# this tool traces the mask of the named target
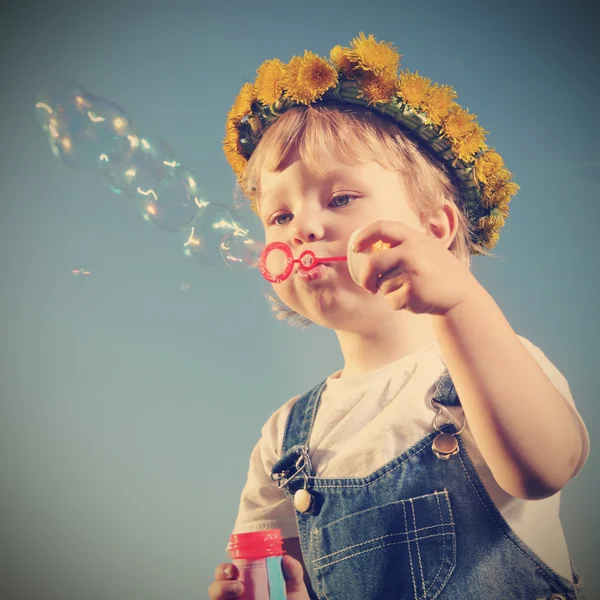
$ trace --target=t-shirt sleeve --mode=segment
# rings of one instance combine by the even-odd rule
[[[290,500],[271,478],[271,468],[281,455],[283,433],[288,416],[292,406],[299,396],[289,401],[269,418],[261,430],[261,436],[251,453],[247,480],[242,490],[238,513],[232,533],[252,532],[267,529],[280,529],[283,538],[298,537],[298,532],[293,504]]]
[[[541,349],[537,347],[531,342],[522,336],[518,336],[522,342],[539,364],[561,394],[567,401],[575,419],[579,426],[582,443],[582,452],[580,460],[573,476],[574,477],[578,474],[584,465],[589,455],[590,449],[590,442],[588,432],[584,422],[577,409],[567,381],[566,379],[553,363],[547,358]]]

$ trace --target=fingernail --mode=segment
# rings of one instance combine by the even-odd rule
[[[352,252],[357,252],[358,250],[358,243],[357,245],[356,243],[352,245]]]
[[[227,578],[231,577],[233,573],[233,570],[231,566],[226,566],[224,569],[224,573]]]

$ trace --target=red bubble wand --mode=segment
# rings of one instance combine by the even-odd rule
[[[347,256],[320,257],[316,257],[313,251],[307,250],[300,255],[298,259],[294,259],[291,249],[283,242],[276,241],[269,244],[265,247],[260,256],[259,267],[261,273],[266,280],[272,283],[280,283],[289,277],[292,272],[294,264],[298,263],[301,269],[308,271],[323,263],[347,260]],[[277,274],[272,273],[267,267],[267,259],[270,253],[276,249],[284,253],[285,259],[282,272]]]

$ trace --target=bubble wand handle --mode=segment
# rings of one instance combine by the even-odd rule
[[[311,269],[318,265],[318,264],[330,262],[335,262],[344,260],[348,260],[348,256],[337,256],[333,257],[314,257],[314,264],[307,267],[304,267],[301,263],[301,267],[307,269]]]

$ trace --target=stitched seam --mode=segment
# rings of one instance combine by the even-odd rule
[[[438,596],[441,592],[453,573],[456,562],[456,536],[453,536],[452,541],[452,545],[453,553],[451,561],[453,566],[449,569],[446,577],[442,583],[438,592],[434,598]],[[451,521],[454,525],[454,520],[448,492],[447,488],[444,488],[445,495],[450,516]]]
[[[359,555],[383,548],[403,544],[410,543],[406,540],[395,542],[381,545],[374,548],[370,548],[353,554],[320,566],[315,566],[315,570],[321,570],[327,567],[344,561]],[[420,539],[427,539],[437,537],[441,535],[446,536],[451,535],[449,536],[455,537],[455,532],[447,532],[445,533],[435,534],[421,537]]]
[[[348,515],[341,517],[330,523],[328,523],[327,527],[330,527],[335,524],[344,520],[366,512],[376,510],[382,506],[372,509],[367,509]],[[415,497],[412,499],[419,499],[429,497],[433,495],[444,494],[444,491],[436,491],[431,493]],[[383,505],[384,506],[391,506],[395,504],[400,505],[408,500],[400,500],[395,502],[394,502]],[[424,530],[429,527],[425,527]]]
[[[443,540],[443,549],[442,547],[443,557],[440,563],[440,565],[436,574],[431,583],[428,587],[424,598],[426,598],[426,594],[433,588],[443,568],[446,555],[445,541],[446,537],[444,535]],[[456,558],[455,554],[456,546],[456,537],[453,535],[453,549],[452,566],[448,571],[446,577],[440,586],[440,592],[445,585],[454,569]],[[450,501],[447,489],[445,487],[444,492],[446,499],[446,504],[448,508],[451,522],[453,530],[455,531],[455,525],[452,513]],[[439,498],[436,494],[436,498],[440,514],[440,521],[444,520],[443,519]]]
[[[315,572],[315,577],[316,583],[318,587],[318,594],[319,596],[323,595],[326,600],[328,600],[327,594],[324,588],[323,577],[319,574]],[[320,544],[317,539],[317,535],[319,531],[315,526],[311,531],[310,537],[315,551],[320,551]],[[314,560],[313,565],[314,567]]]
[[[377,538],[373,538],[364,542],[345,547],[344,549],[335,551],[335,552],[317,558],[312,562],[319,562],[325,559],[358,547],[388,538],[407,535],[401,531],[400,533],[387,534]],[[427,526],[414,531],[416,532],[429,529],[447,526],[454,526],[454,523],[443,523],[437,525]],[[450,532],[443,531],[437,534],[433,534],[432,536],[422,536],[421,539],[425,539],[425,537],[433,537],[436,535],[445,535]],[[403,543],[409,540],[399,540]]]
[[[420,553],[420,549],[418,541],[419,537],[417,533],[416,513],[414,508],[413,499],[410,499],[410,503],[412,515],[415,534],[415,541],[417,549],[417,553],[419,561],[419,565],[422,585],[423,589],[423,599],[426,595],[425,586],[425,582],[421,557]]]
[[[445,540],[445,536],[443,536],[442,556],[442,560],[440,561],[440,565],[435,575],[432,579],[430,584],[425,590],[423,598],[426,598],[428,592],[435,584],[439,576],[443,566],[446,555]],[[440,524],[443,520],[443,517],[441,509],[441,505],[438,494],[436,494],[436,500],[438,507],[440,518]]]
[[[351,483],[325,484],[319,483],[319,477],[312,477],[312,485],[315,489],[328,488],[342,488],[363,487],[370,485],[392,473],[397,469],[398,469],[408,461],[426,450],[431,448],[431,443],[427,443],[423,448],[414,451],[401,462],[391,469],[379,475],[373,479],[359,483]],[[444,432],[447,425],[452,425],[452,429],[457,429],[452,423],[444,423],[441,428],[442,432]],[[408,449],[404,452],[411,452],[412,448],[422,443],[422,439]],[[323,480],[330,479],[327,477],[322,477]],[[347,479],[349,478],[341,477],[339,479]]]
[[[410,563],[412,582],[413,580],[414,599],[417,600],[417,589],[413,566],[412,555],[410,543],[410,540],[408,540],[408,550]],[[408,524],[406,512],[405,503],[401,504],[403,506],[405,522],[405,529],[408,539]]]

